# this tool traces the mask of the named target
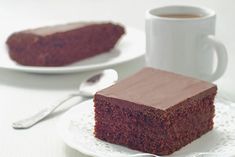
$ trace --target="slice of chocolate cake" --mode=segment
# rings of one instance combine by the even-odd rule
[[[61,66],[66,65],[90,57],[106,52],[107,52],[113,48],[119,39],[125,32],[124,28],[119,25],[111,23],[72,23],[70,24],[53,26],[49,27],[45,27],[18,32],[13,34],[7,39],[7,43],[9,50],[9,54],[11,58],[18,63],[23,65],[36,66]]]
[[[203,81],[172,73],[151,68],[144,68],[144,69],[132,76],[119,82],[112,86],[96,93],[94,98],[95,110],[95,129],[94,133],[96,137],[102,140],[121,145],[126,146],[133,149],[155,154],[160,155],[165,155],[170,154],[198,138],[213,128],[214,106],[214,100],[217,90],[216,85]]]

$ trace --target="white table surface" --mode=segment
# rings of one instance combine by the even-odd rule
[[[47,25],[50,24],[83,20],[108,20],[117,21],[144,31],[144,14],[147,9],[166,4],[178,4],[201,5],[209,7],[213,9],[218,13],[217,28],[217,35],[226,45],[229,55],[229,63],[228,68],[225,74],[221,79],[217,81],[220,90],[229,98],[235,100],[235,87],[232,81],[235,80],[235,76],[234,72],[235,68],[235,52],[235,23],[234,17],[235,13],[235,0],[229,0],[224,1],[220,0],[129,0],[51,0],[29,1],[23,0],[19,1],[9,0],[0,0],[0,28],[9,27],[13,31],[43,24]],[[75,92],[81,80],[91,72],[60,75],[47,75],[33,74],[4,70],[0,69],[0,96],[1,100],[0,105],[0,156],[3,157],[68,157],[83,157],[86,156],[66,146],[56,133],[56,123],[59,117],[71,104],[67,104],[57,112],[52,117],[28,130],[15,130],[11,128],[11,122],[22,118],[32,113],[37,111],[41,108],[55,102],[70,93]],[[135,72],[144,66],[144,59],[140,58],[131,62],[112,67],[119,72],[120,78],[123,78]]]

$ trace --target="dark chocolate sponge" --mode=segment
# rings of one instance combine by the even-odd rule
[[[155,154],[160,155],[168,155],[188,144],[201,136],[213,128],[213,119],[215,110],[214,105],[214,100],[217,90],[216,85],[203,81],[176,74],[151,68],[144,68],[144,69],[132,76],[121,81],[110,87],[96,93],[94,98],[95,110],[95,136],[102,140],[121,145],[126,146],[133,149]]]
[[[70,24],[53,26],[49,27],[45,27],[18,32],[13,34],[7,39],[7,43],[9,50],[9,54],[11,58],[18,63],[23,65],[34,66],[61,66],[73,63],[80,60],[97,55],[102,53],[107,52],[113,48],[119,39],[125,32],[124,28],[119,25],[111,23],[72,23]]]

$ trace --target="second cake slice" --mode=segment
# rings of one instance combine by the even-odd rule
[[[59,25],[47,27],[43,27],[35,29],[31,29],[14,33],[7,39],[7,43],[11,59],[22,65],[35,66],[61,66],[73,63],[80,60],[97,55],[103,53],[107,52],[112,49],[120,38],[125,32],[124,28],[120,25],[107,22],[101,23],[72,23],[63,25]]]

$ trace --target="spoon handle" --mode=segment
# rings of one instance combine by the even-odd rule
[[[49,115],[57,108],[64,103],[74,97],[79,96],[81,95],[78,94],[73,94],[69,95],[58,103],[56,104],[51,105],[41,110],[35,114],[29,117],[22,120],[17,121],[12,123],[12,127],[15,129],[26,129],[31,127]]]

